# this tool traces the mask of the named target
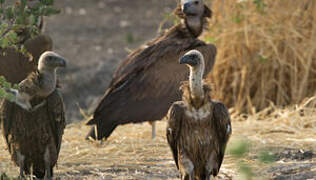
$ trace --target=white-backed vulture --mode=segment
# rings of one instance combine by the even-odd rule
[[[205,27],[207,19],[211,17],[212,13],[210,9],[204,4],[202,0],[182,0],[175,12],[181,19],[181,23],[177,24],[160,36],[131,53],[118,67],[109,86],[94,113],[92,119],[86,124],[94,126],[88,134],[86,138],[101,140],[109,137],[115,128],[119,125],[130,123],[136,123],[159,120],[167,113],[168,109],[173,102],[182,99],[179,90],[180,82],[185,80],[189,72],[186,68],[178,64],[178,59],[188,50],[193,49],[197,49],[204,53],[208,60],[205,71],[209,72],[212,68],[215,61],[216,51],[216,47],[211,44],[207,44],[201,40],[197,39]]]
[[[53,168],[57,161],[61,145],[62,137],[65,126],[65,116],[63,100],[61,95],[56,87],[56,68],[66,66],[66,61],[56,54],[49,51],[42,54],[39,59],[37,70],[32,72],[19,83],[19,89],[16,93],[16,100],[12,102],[2,99],[0,103],[0,120],[4,138],[7,144],[12,159],[20,169],[20,176],[24,178],[24,174],[28,174],[32,173],[38,178],[52,179],[53,173]],[[23,66],[15,66],[20,61],[27,64],[18,58],[8,59],[17,63],[2,63],[7,68],[18,68],[16,70],[23,74],[33,68],[30,64],[30,69]],[[28,111],[20,107],[29,103],[33,108],[44,101],[47,102],[33,111]],[[7,79],[19,79],[15,74],[5,71]],[[16,83],[14,80],[12,83]]]
[[[173,154],[174,160],[181,174],[182,179],[187,180],[205,180],[217,175],[221,166],[224,156],[226,145],[232,132],[231,127],[230,116],[226,107],[222,103],[213,101],[209,95],[210,89],[207,84],[203,84],[204,62],[203,54],[196,50],[191,50],[180,59],[180,64],[185,64],[189,66],[190,72],[189,82],[186,82],[180,87],[183,92],[182,101],[174,102],[167,114],[166,118],[168,121],[166,132],[168,142]]]

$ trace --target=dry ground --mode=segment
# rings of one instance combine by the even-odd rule
[[[116,66],[128,53],[127,49],[132,49],[155,36],[159,23],[163,19],[165,14],[170,13],[176,1],[168,0],[76,0],[57,1],[57,7],[63,8],[63,14],[49,18],[45,31],[53,37],[55,44],[55,51],[68,58],[70,65],[66,71],[61,72],[67,109],[68,124],[64,137],[58,165],[55,176],[59,179],[178,179],[178,174],[165,138],[165,122],[159,122],[157,126],[158,133],[156,140],[151,140],[151,129],[148,124],[128,125],[119,127],[105,144],[85,141],[84,137],[89,129],[79,121],[83,119],[78,110],[78,105],[88,111],[93,110],[98,98],[102,95]],[[315,125],[316,113],[312,112],[304,115],[296,109],[287,110],[274,110],[272,114],[266,112],[247,117],[243,116],[233,116],[233,135],[231,142],[241,138],[248,139],[252,144],[249,155],[244,160],[254,167],[257,176],[275,179],[313,179],[316,175],[316,156],[310,151],[316,149],[316,142]],[[0,173],[4,172],[12,176],[17,176],[18,170],[10,160],[3,138],[0,138]],[[236,165],[237,160],[227,154],[222,167],[219,179],[238,179],[238,171]],[[274,164],[263,164],[258,162],[257,152],[264,149],[276,154],[278,158]]]
[[[81,123],[77,123],[69,124],[65,132],[59,161],[55,176],[59,179],[178,179],[178,174],[165,138],[165,129],[166,123],[164,121],[157,123],[157,139],[151,140],[151,129],[149,124],[145,123],[143,124],[120,126],[104,144],[86,141],[84,139],[85,134],[89,129]],[[238,139],[248,139],[251,143],[250,153],[243,160],[253,167],[256,179],[315,179],[316,175],[316,158],[315,154],[316,140],[316,136],[314,129],[308,128],[303,130],[297,127],[297,123],[302,120],[307,123],[315,123],[315,120],[311,120],[316,118],[316,112],[298,120],[299,111],[286,109],[288,110],[277,110],[270,115],[266,116],[259,114],[253,116],[249,116],[247,121],[242,121],[243,116],[233,117],[233,135],[230,142],[234,142]],[[218,179],[240,179],[237,164],[239,160],[227,154]],[[18,168],[14,166],[7,151],[3,137],[0,140],[0,172],[5,172],[12,176],[17,176],[18,172]],[[269,164],[263,164],[258,161],[258,153],[263,150],[272,153],[276,155],[276,162]],[[296,122],[292,124],[289,122]]]

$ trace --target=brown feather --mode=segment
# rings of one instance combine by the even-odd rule
[[[51,162],[50,161],[51,172],[57,161],[61,145],[62,136],[66,123],[65,118],[63,101],[61,96],[56,89],[50,96],[46,98],[47,102],[45,106],[41,107],[35,112],[29,112],[22,109],[14,103],[3,100],[0,109],[1,127],[3,130],[3,135],[6,142],[13,161],[18,165],[17,152],[19,152],[26,157],[24,170],[26,174],[30,173],[31,164],[33,167],[33,173],[39,178],[43,178],[44,176],[45,165],[44,156],[46,148],[48,147],[50,152]],[[31,103],[35,105],[43,101],[44,99],[34,98]]]
[[[150,42],[144,48],[144,46],[131,53],[120,65],[114,75],[110,85],[95,111],[93,119],[86,124],[91,125],[97,125],[97,129],[98,139],[108,138],[117,125],[129,123],[137,123],[147,121],[153,121],[161,119],[167,112],[172,102],[182,99],[179,90],[180,82],[185,80],[189,74],[187,68],[179,65],[178,60],[187,51],[193,49],[197,49],[202,52],[207,60],[206,65],[206,74],[211,70],[215,61],[216,51],[216,47],[210,44],[206,44],[198,39],[188,30],[184,24],[179,24],[170,29],[169,31]],[[94,127],[88,135],[95,139]]]
[[[191,161],[194,167],[194,174],[197,179],[205,179],[211,175],[216,176],[222,163],[227,143],[231,134],[231,126],[229,114],[227,108],[222,103],[218,102],[212,101],[209,95],[210,89],[206,84],[204,84],[205,98],[204,96],[203,105],[199,108],[203,108],[210,114],[205,117],[199,117],[199,120],[188,115],[189,112],[192,112],[193,106],[190,96],[189,86],[188,83],[184,83],[181,87],[183,93],[183,101],[175,102],[170,108],[166,118],[168,120],[167,133],[167,139],[173,155],[176,164],[179,170],[183,173],[187,167],[183,162],[188,160]],[[213,159],[214,163],[209,163],[213,153],[215,155]],[[210,164],[216,164],[213,168]],[[230,130],[228,132],[228,125]]]
[[[45,35],[41,35],[39,36],[38,36],[33,39],[28,40],[24,43],[25,47],[28,51],[33,56],[33,60],[31,61],[30,62],[29,58],[20,53],[15,50],[10,48],[4,49],[0,49],[0,76],[5,76],[8,81],[12,83],[18,83],[24,79],[32,72],[36,70],[38,61],[41,54],[45,52],[46,51],[52,50],[52,41],[50,37]]]

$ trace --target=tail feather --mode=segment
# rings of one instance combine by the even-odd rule
[[[91,139],[96,140],[100,140],[107,139],[112,133],[117,126],[116,124],[105,124],[104,125],[105,121],[97,120],[92,119],[92,121],[88,122],[87,125],[94,125],[90,130],[85,139],[87,140]]]

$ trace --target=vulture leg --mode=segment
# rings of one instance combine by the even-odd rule
[[[43,106],[47,103],[46,100],[43,100],[43,101],[32,108],[31,108],[30,112],[34,112],[38,109]]]
[[[19,175],[23,180],[25,176],[24,177],[24,172],[25,160],[25,156],[24,156],[19,152],[17,152],[17,159],[19,164],[20,170],[20,175]]]
[[[45,163],[45,173],[44,180],[51,180],[52,178],[52,170],[50,164],[50,152],[48,147],[47,146],[44,157]]]
[[[207,175],[206,179],[210,179],[210,177],[213,173],[213,171],[218,171],[216,170],[217,168],[216,153],[213,151],[209,158],[205,168],[206,168]]]
[[[156,122],[154,121],[151,123],[152,127],[152,139],[155,139],[156,135]]]
[[[191,160],[184,154],[182,154],[182,158],[180,155],[181,158],[179,162],[179,165],[180,171],[182,175],[182,180],[194,180],[194,166]]]

